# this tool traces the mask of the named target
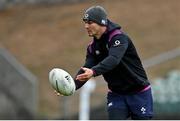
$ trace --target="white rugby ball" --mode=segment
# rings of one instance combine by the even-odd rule
[[[69,73],[62,69],[58,68],[53,68],[49,73],[49,81],[52,86],[56,91],[65,96],[67,96],[72,95],[75,91],[75,84],[74,80]]]

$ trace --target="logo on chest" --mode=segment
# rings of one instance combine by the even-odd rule
[[[97,49],[95,52],[96,55],[99,55],[100,53],[99,49],[98,51]]]

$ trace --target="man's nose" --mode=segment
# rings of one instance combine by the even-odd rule
[[[85,23],[85,27],[86,29],[89,28],[89,24],[87,23]]]

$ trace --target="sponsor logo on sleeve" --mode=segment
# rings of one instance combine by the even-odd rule
[[[120,40],[117,40],[115,41],[113,46],[117,46],[121,44]]]

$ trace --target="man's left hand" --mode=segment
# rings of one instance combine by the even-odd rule
[[[84,72],[84,73],[77,75],[76,79],[82,81],[86,81],[90,79],[93,75],[93,70],[88,68],[83,67],[81,68]]]

